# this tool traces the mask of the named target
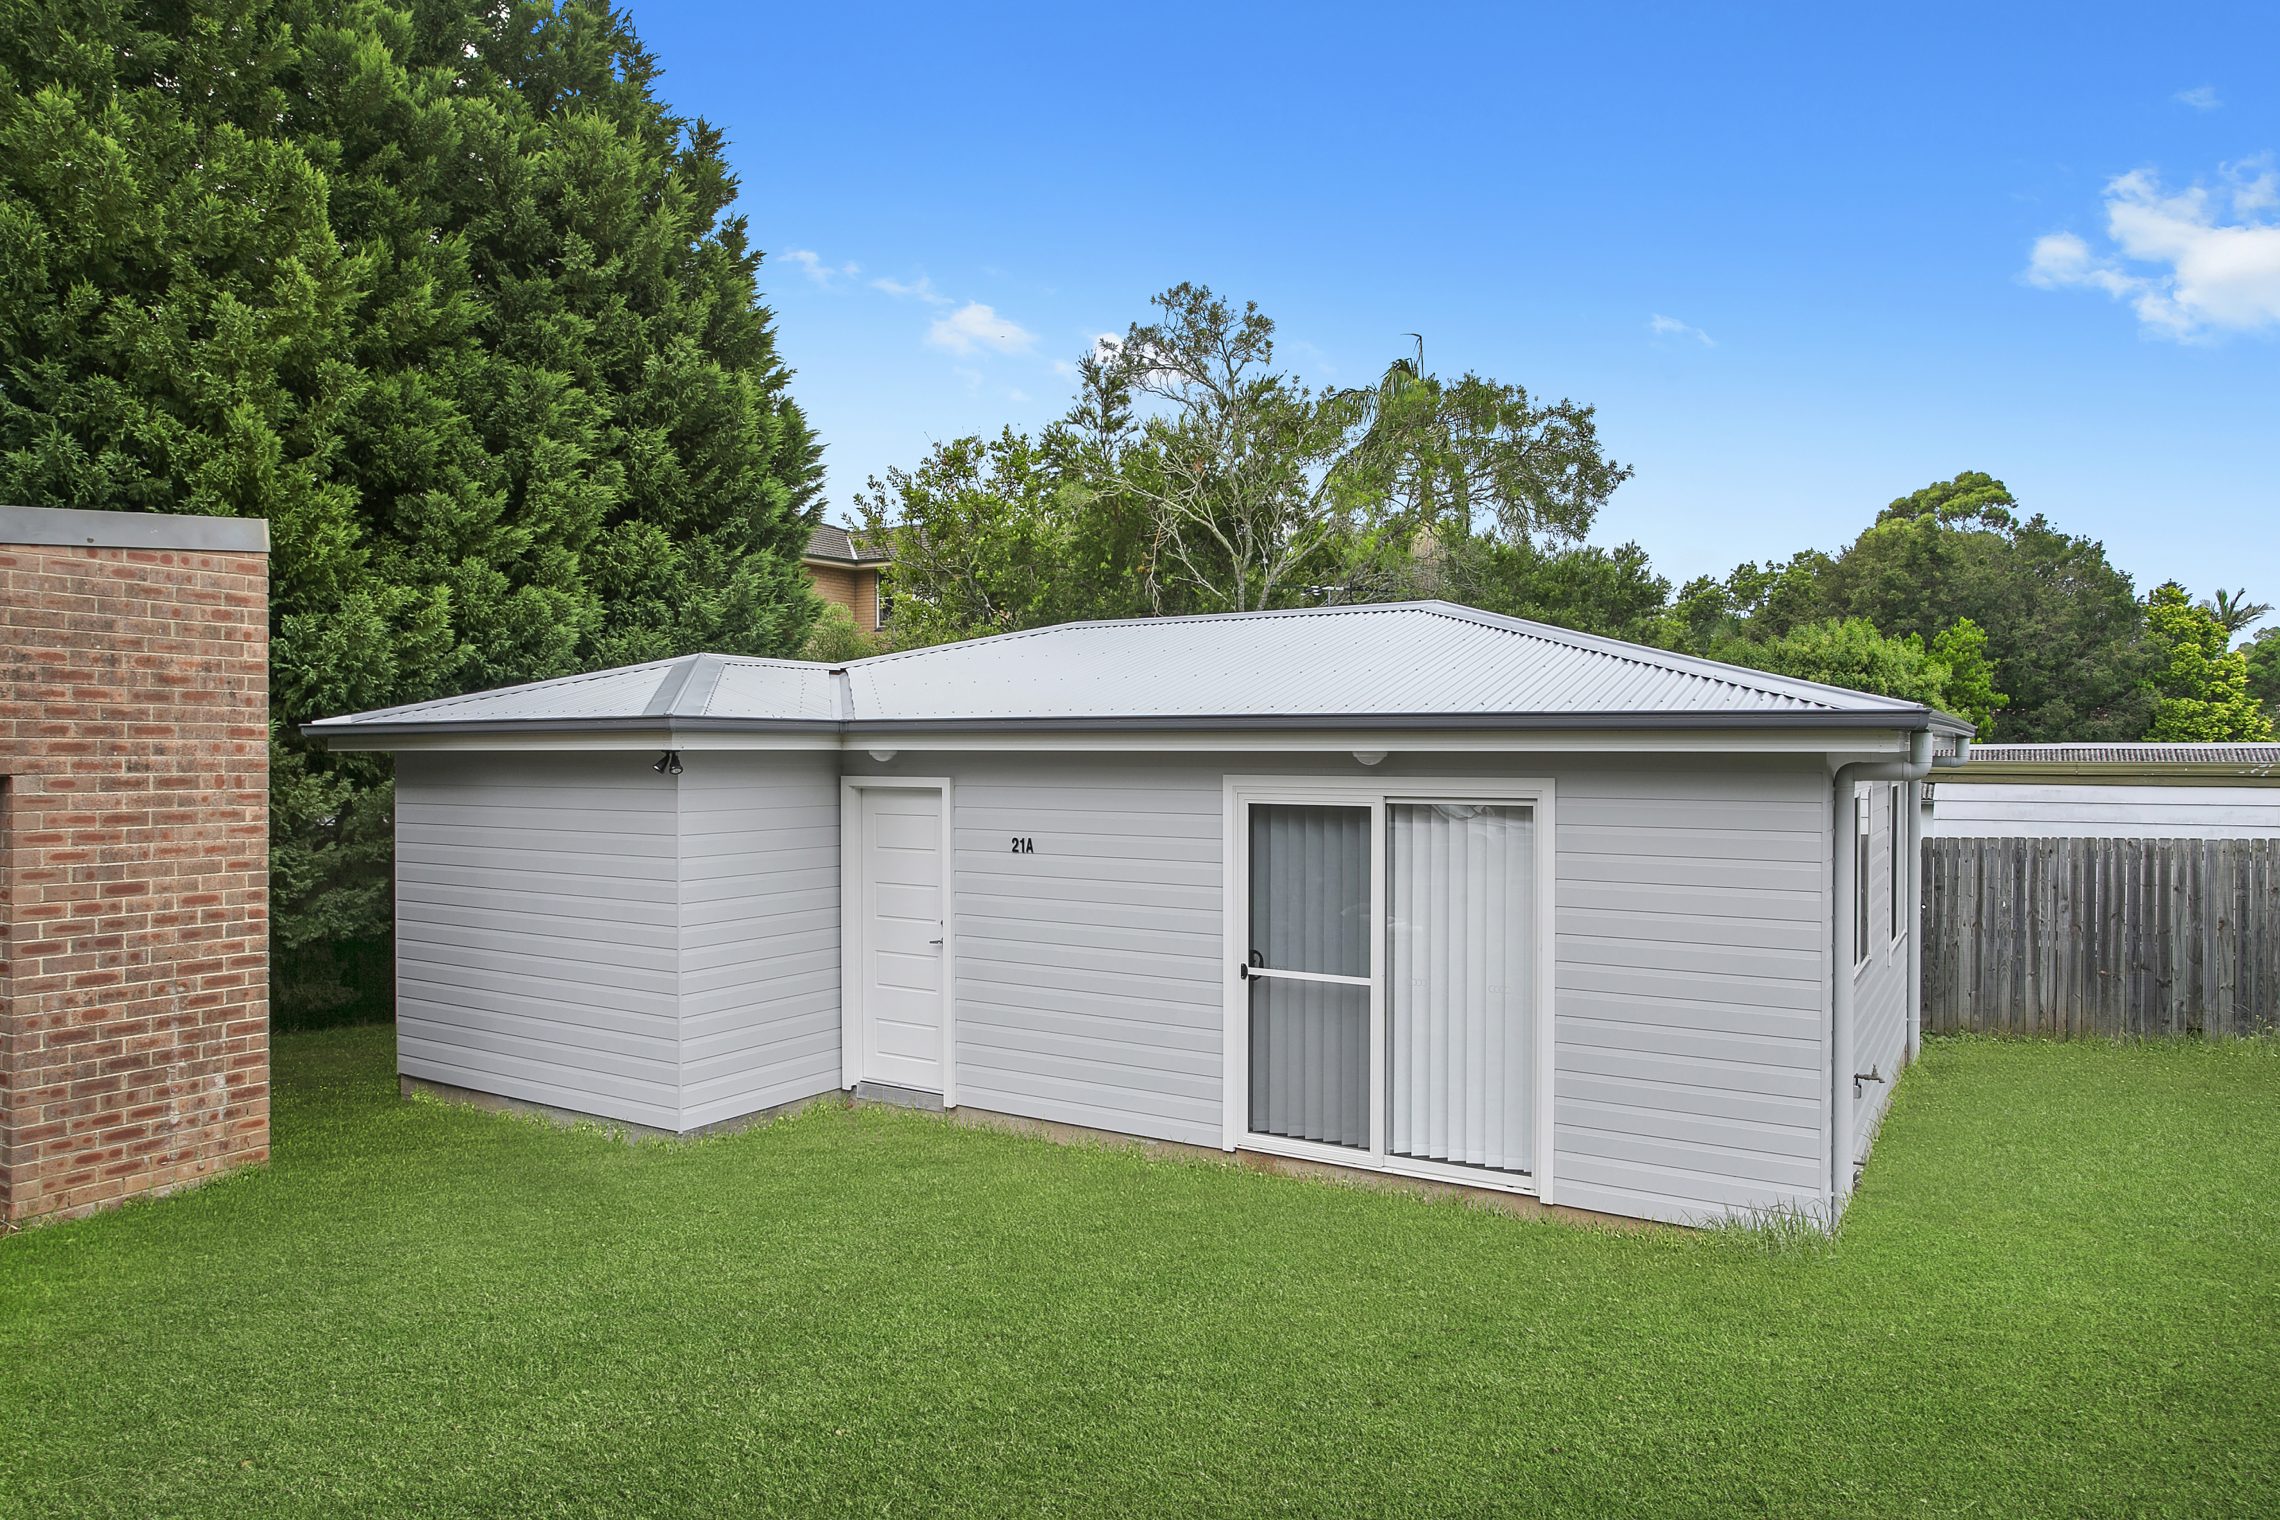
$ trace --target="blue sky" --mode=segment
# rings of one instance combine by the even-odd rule
[[[2221,583],[2280,596],[2280,7],[1786,7],[784,7],[630,0],[673,106],[726,128],[798,395],[826,443],[834,519],[867,474],[919,459],[931,440],[1047,421],[1067,403],[1066,362],[1183,278],[1256,302],[1277,321],[1283,359],[1316,383],[1365,380],[1423,333],[1430,368],[1481,373],[1596,405],[1608,450],[1636,468],[1592,536],[1640,541],[1673,579],[1850,539],[1891,497],[1965,469],[1989,470],[2064,528],[2098,537],[2143,587],[2173,575],[2202,595]]]

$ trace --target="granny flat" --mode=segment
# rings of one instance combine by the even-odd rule
[[[1067,625],[870,658],[843,667],[704,654],[314,723],[306,731],[336,748],[393,751],[397,770],[398,1069],[409,1080],[685,1134],[838,1091],[1508,1191],[1577,1210],[1694,1223],[1776,1209],[1835,1219],[1917,1037],[1918,799],[1930,768],[1963,758],[1969,725],[1933,709],[1431,602]]]

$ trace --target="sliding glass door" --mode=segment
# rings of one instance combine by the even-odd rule
[[[1526,805],[1393,803],[1387,807],[1388,991],[1387,999],[1388,1121],[1385,1150],[1395,1156],[1522,1173],[1533,1171],[1534,1019],[1537,908],[1533,809]]]
[[[1374,965],[1370,807],[1259,804],[1249,814],[1250,937],[1248,962],[1251,1128],[1257,1133],[1364,1150],[1370,1147],[1369,1089]]]
[[[1356,786],[1280,790],[1264,782],[1231,790],[1236,816],[1241,902],[1229,922],[1241,935],[1230,1035],[1240,1040],[1241,1079],[1229,1093],[1241,1106],[1240,1139],[1261,1148],[1419,1173],[1529,1179],[1538,1172],[1547,857],[1541,830],[1549,786],[1494,783],[1430,796]]]

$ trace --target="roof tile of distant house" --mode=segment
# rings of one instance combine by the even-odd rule
[[[812,529],[804,554],[805,558],[849,565],[884,563],[892,557],[882,548],[875,548],[846,529],[828,524],[819,524]]]
[[[702,655],[309,724],[311,734],[468,728],[631,726],[643,721],[718,727],[783,728],[838,722],[875,730],[909,727],[1112,727],[1178,724],[1202,727],[1386,726],[1593,727],[1883,727],[1968,732],[1967,724],[1918,704],[1770,674],[1436,602],[1069,624],[863,659],[838,670],[801,662]]]

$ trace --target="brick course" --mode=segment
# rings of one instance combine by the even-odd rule
[[[261,553],[0,544],[0,1231],[27,1219],[81,1215],[133,1196],[167,1191],[267,1157],[268,1142],[267,875],[267,559]]]

